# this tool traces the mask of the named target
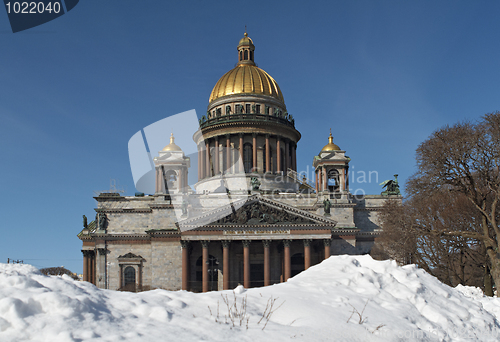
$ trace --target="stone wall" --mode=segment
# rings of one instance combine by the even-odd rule
[[[152,289],[159,288],[171,290],[180,290],[182,285],[182,254],[180,242],[176,241],[153,241],[151,243],[151,280],[150,284]]]

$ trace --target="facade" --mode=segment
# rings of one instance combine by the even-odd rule
[[[124,197],[117,193],[101,193],[97,198],[96,218],[78,234],[83,246],[84,280],[106,289],[138,291],[160,288],[172,290],[208,291],[235,288],[239,283],[248,288],[282,282],[331,255],[369,253],[379,232],[378,211],[388,198],[401,199],[398,195],[353,196],[349,191],[349,158],[341,148],[333,143],[331,132],[327,143],[313,159],[315,174],[314,183],[297,174],[296,149],[301,136],[295,125],[295,120],[288,112],[279,86],[271,76],[254,64],[254,42],[245,34],[238,44],[238,64],[219,79],[211,93],[207,113],[199,121],[200,129],[192,135],[198,147],[196,170],[192,170],[191,161],[177,144],[172,133],[169,144],[154,158],[156,176],[155,194]],[[188,172],[197,172],[198,182],[191,187],[188,183]]]

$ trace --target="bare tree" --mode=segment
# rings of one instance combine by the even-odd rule
[[[380,214],[381,225],[383,229],[381,236],[377,240],[370,254],[376,259],[391,259],[395,260],[401,265],[415,263],[414,259],[416,252],[416,236],[413,223],[415,223],[411,215],[411,207],[405,203],[402,206],[398,201],[392,200],[388,200]]]
[[[446,236],[441,233],[451,230],[472,230],[475,223],[477,214],[464,195],[450,192],[444,189],[436,192],[431,196],[416,195],[407,199],[401,204],[395,201],[388,201],[381,212],[381,223],[383,231],[372,252],[372,257],[391,258],[402,264],[414,263],[450,286],[455,286],[459,284],[475,286],[483,286],[484,267],[484,249],[481,243],[473,239],[456,236]]]
[[[478,241],[484,245],[488,263],[493,280],[496,285],[500,287],[500,258],[499,247],[500,229],[498,225],[498,208],[500,196],[500,177],[499,173],[500,153],[500,112],[495,112],[484,116],[481,121],[475,124],[468,122],[458,123],[452,126],[446,126],[436,131],[417,148],[417,160],[418,172],[409,180],[408,187],[410,196],[432,196],[444,189],[456,194],[462,194],[479,214],[477,221],[456,227],[444,226],[438,235],[442,237],[455,237],[461,239]]]

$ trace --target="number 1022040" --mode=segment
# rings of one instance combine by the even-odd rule
[[[7,9],[8,13],[34,14],[45,13],[43,12],[53,13],[51,12],[58,13],[61,11],[61,4],[58,2],[49,2],[46,4],[42,2],[9,2],[5,4]]]

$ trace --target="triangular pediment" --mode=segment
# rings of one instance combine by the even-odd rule
[[[251,227],[274,226],[289,226],[333,228],[337,222],[330,219],[298,209],[285,203],[263,197],[259,195],[254,195],[243,201],[234,203],[203,214],[196,218],[189,219],[179,222],[180,230],[197,229],[225,228],[232,227]]]
[[[143,259],[142,256],[133,254],[133,253],[130,252],[124,255],[119,256],[118,259]]]

